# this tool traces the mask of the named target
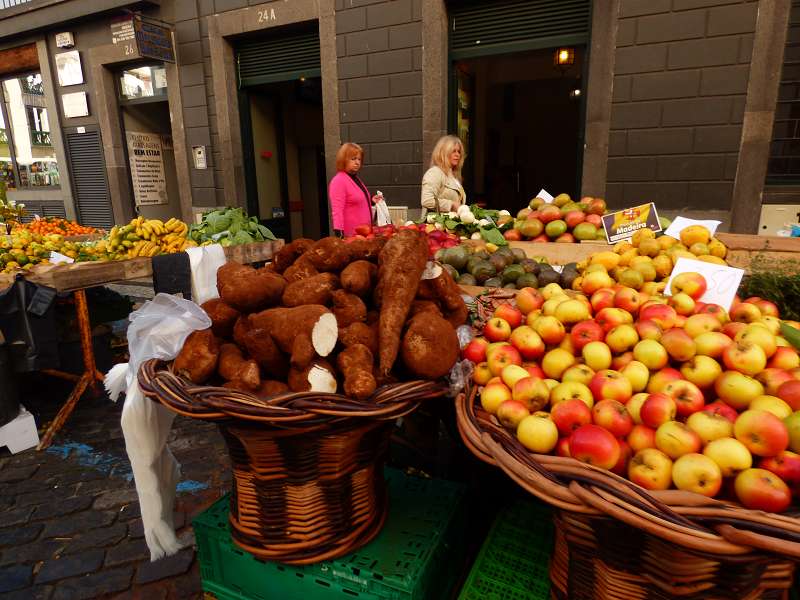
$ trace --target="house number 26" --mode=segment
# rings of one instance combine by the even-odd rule
[[[276,21],[276,16],[274,8],[269,8],[271,9],[258,10],[258,22],[262,23],[270,21]]]

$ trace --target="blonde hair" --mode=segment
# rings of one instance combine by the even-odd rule
[[[348,142],[343,144],[337,152],[336,157],[336,167],[337,171],[345,171],[347,166],[347,161],[353,157],[360,156],[363,162],[364,152],[362,147],[354,143]]]
[[[438,140],[432,152],[430,167],[436,166],[446,173],[450,173],[461,182],[461,172],[465,158],[465,150],[464,145],[460,138],[454,135],[445,135]],[[457,145],[461,148],[461,158],[458,165],[452,169],[448,158]]]

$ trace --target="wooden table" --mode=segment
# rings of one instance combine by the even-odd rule
[[[74,296],[84,367],[83,374],[77,375],[57,370],[43,370],[46,374],[75,382],[75,386],[56,416],[46,429],[37,448],[41,450],[47,448],[70,415],[78,401],[87,390],[97,393],[99,384],[105,376],[97,370],[93,348],[91,328],[85,289],[116,282],[152,276],[152,263],[150,258],[135,258],[130,260],[79,263],[56,265],[30,273],[27,277],[32,282],[54,288],[59,292],[71,292]],[[243,263],[268,261],[284,244],[284,240],[278,240],[228,247],[224,248],[226,259]]]

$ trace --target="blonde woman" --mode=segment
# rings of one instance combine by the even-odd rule
[[[431,165],[422,178],[421,197],[422,213],[423,219],[428,210],[438,212],[453,212],[466,202],[466,197],[461,181],[461,170],[465,159],[463,142],[456,136],[447,135],[438,140],[432,152]]]

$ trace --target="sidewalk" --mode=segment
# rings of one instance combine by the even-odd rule
[[[89,598],[138,598],[149,600],[202,598],[199,569],[192,544],[191,519],[226,491],[230,483],[229,455],[215,425],[176,417],[169,445],[183,469],[178,491],[175,520],[181,539],[187,538],[188,547],[174,556],[151,563],[144,540],[137,498],[119,422],[123,402],[112,403],[104,396],[97,398],[84,397],[49,449],[41,452],[32,449],[13,456],[4,447],[0,451],[0,600],[75,600]],[[23,404],[36,415],[38,427],[54,416],[67,392],[60,382],[44,377],[25,382]]]

